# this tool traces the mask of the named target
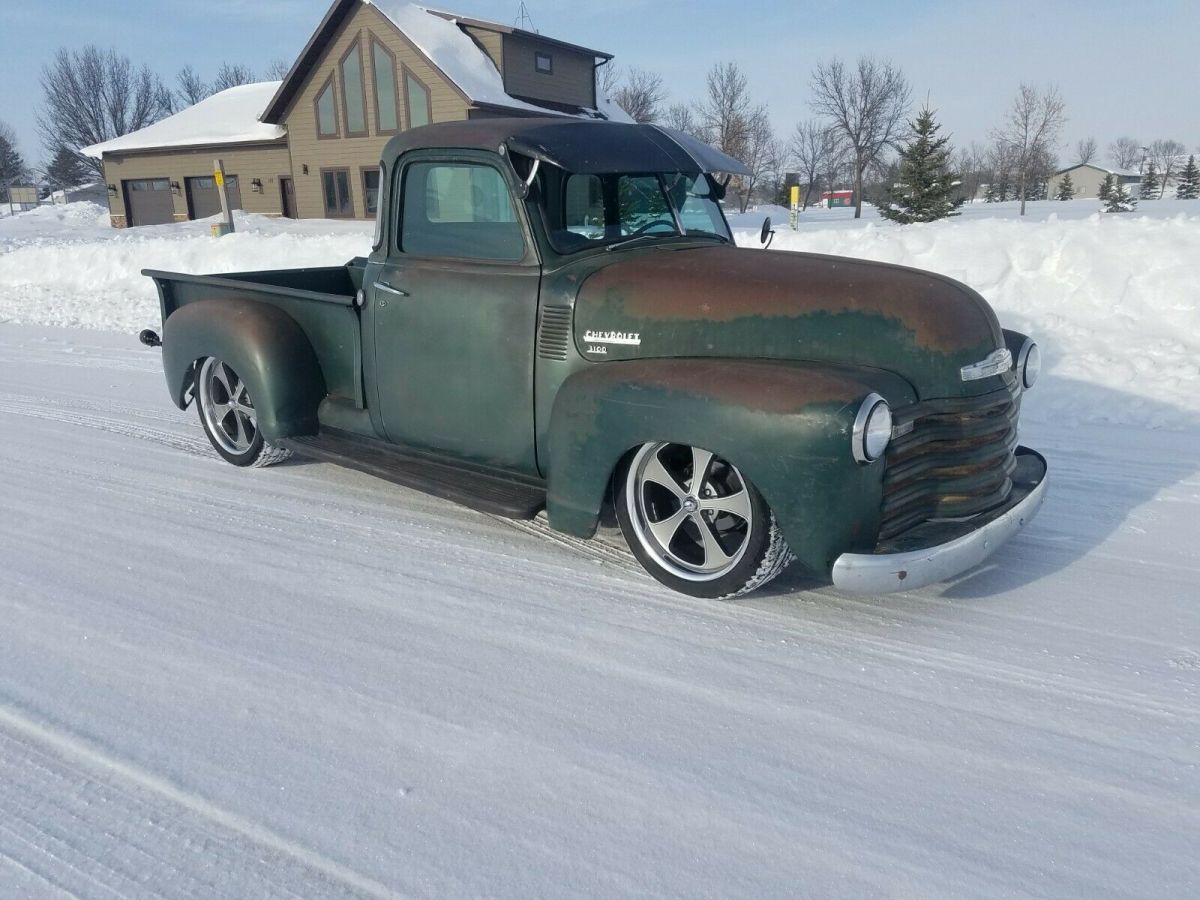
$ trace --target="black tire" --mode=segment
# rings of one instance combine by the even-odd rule
[[[252,399],[244,383],[232,368],[216,358],[210,357],[198,361],[195,370],[195,403],[203,429],[214,449],[227,462],[240,467],[263,467],[284,461],[292,455],[292,451],[266,441],[258,427]]]
[[[794,560],[765,499],[735,466],[705,450],[680,444],[650,443],[627,455],[614,477],[613,498],[617,520],[632,553],[651,576],[668,587],[691,596],[709,599],[726,599],[753,591],[771,581]]]

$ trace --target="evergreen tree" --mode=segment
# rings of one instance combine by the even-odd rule
[[[1195,156],[1192,155],[1181,172],[1176,190],[1176,199],[1200,199],[1200,167],[1197,166]]]
[[[1115,177],[1112,173],[1108,173],[1105,177],[1100,187],[1098,195],[1100,200],[1106,202],[1110,200],[1117,187]]]
[[[58,190],[79,186],[95,180],[95,173],[78,155],[64,146],[60,146],[56,151],[52,161],[45,170],[46,180],[52,189]]]
[[[1141,199],[1155,199],[1160,189],[1160,182],[1154,162],[1150,162],[1146,173],[1143,177],[1141,188]]]
[[[958,179],[951,171],[949,137],[937,135],[941,127],[935,122],[932,109],[924,108],[911,125],[910,142],[903,148],[894,182],[885,190],[885,196],[879,206],[879,214],[889,220],[904,224],[919,222],[929,222],[955,215],[957,204],[952,196]]]
[[[8,126],[0,121],[0,194],[5,202],[8,198],[7,189],[10,182],[17,182],[25,179],[28,173],[27,168],[21,155],[17,149],[15,136]]]
[[[1073,199],[1075,194],[1075,189],[1069,173],[1063,175],[1056,193],[1054,199],[1060,201],[1065,201]]]
[[[1135,209],[1138,202],[1122,184],[1117,181],[1112,188],[1104,206],[1105,211],[1111,213],[1131,211]]]

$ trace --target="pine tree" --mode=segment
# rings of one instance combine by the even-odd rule
[[[0,123],[0,191],[3,195],[2,199],[7,202],[7,188],[9,183],[23,180],[27,176],[28,171],[23,159],[16,146],[15,137],[7,125]]]
[[[1069,173],[1064,174],[1060,182],[1056,193],[1054,199],[1060,201],[1065,201],[1073,199],[1075,194],[1075,189]]]
[[[1113,185],[1105,204],[1104,211],[1111,213],[1131,211],[1135,209],[1138,202],[1122,184],[1118,182]]]
[[[902,224],[933,221],[955,215],[957,204],[952,196],[958,179],[950,170],[951,150],[946,136],[938,136],[940,126],[935,122],[932,110],[925,107],[911,125],[911,140],[902,150],[895,182],[886,190],[884,200],[879,206],[879,214],[889,220]]]
[[[1192,155],[1181,172],[1176,190],[1176,199],[1200,199],[1200,167],[1197,166],[1195,156]]]
[[[1100,200],[1106,202],[1110,200],[1117,187],[1115,176],[1110,172],[1105,177],[1100,187],[1098,195]]]
[[[1141,186],[1141,199],[1155,199],[1160,189],[1160,182],[1156,168],[1152,161],[1148,167],[1147,171],[1143,178]]]
[[[60,146],[56,151],[53,159],[45,170],[46,180],[50,187],[57,190],[75,187],[95,180],[95,174],[83,161],[78,155],[64,146]]]

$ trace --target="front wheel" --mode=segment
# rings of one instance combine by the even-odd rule
[[[291,456],[291,451],[266,441],[258,427],[255,408],[245,383],[229,365],[215,358],[208,357],[199,364],[196,379],[196,399],[199,416],[206,435],[219,455],[232,464],[244,467],[259,467],[281,462]]]
[[[702,598],[730,598],[763,586],[786,568],[793,558],[764,499],[734,465],[704,449],[673,443],[647,443],[631,455],[618,472],[614,485],[614,500],[618,521],[631,550],[651,576],[679,592]]]

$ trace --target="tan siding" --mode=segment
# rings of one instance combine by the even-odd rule
[[[273,145],[259,145],[237,149],[226,147],[171,151],[148,151],[120,156],[106,155],[104,161],[105,183],[116,186],[117,194],[109,193],[110,214],[116,217],[124,217],[126,213],[121,181],[164,177],[180,185],[178,192],[172,191],[175,219],[180,221],[188,218],[185,178],[211,175],[213,159],[221,158],[227,174],[238,176],[242,205],[246,212],[277,215],[282,213],[282,202],[278,177],[289,175],[290,163],[286,145],[282,141]],[[251,187],[252,178],[259,178],[264,185],[261,194]]]
[[[594,86],[594,60],[591,56],[557,46],[545,44],[521,35],[510,34],[504,36],[504,80],[506,92],[512,95],[593,108],[595,103]],[[535,68],[535,51],[549,52],[553,61],[553,74],[538,73]]]
[[[1085,165],[1068,170],[1074,189],[1074,195],[1076,199],[1087,199],[1098,198],[1101,185],[1108,173],[1099,169]],[[1048,196],[1052,199],[1059,188],[1062,178],[1061,174],[1050,177],[1048,184]],[[1125,185],[1128,190],[1130,185]]]
[[[464,30],[483,48],[499,71],[503,71],[503,34],[476,27],[464,26]]]
[[[390,136],[376,133],[374,68],[371,63],[368,34],[374,34],[396,57],[398,67],[408,67],[430,90],[433,122],[460,120],[467,117],[467,102],[373,6],[363,6],[350,16],[328,46],[284,118],[287,131],[295,182],[298,215],[303,218],[325,216],[320,177],[321,168],[350,168],[352,197],[356,217],[366,217],[360,170],[378,165],[383,148]],[[352,42],[363,41],[365,85],[368,107],[368,137],[317,139],[313,100]],[[335,78],[340,133],[344,134],[340,79]],[[404,97],[403,68],[397,72],[405,127],[408,115]]]

